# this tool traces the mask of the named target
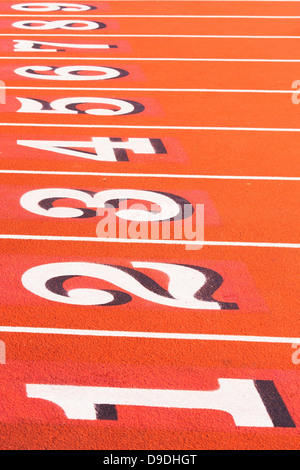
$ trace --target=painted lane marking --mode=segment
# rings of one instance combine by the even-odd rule
[[[118,238],[85,237],[57,236],[31,235],[9,234],[0,234],[0,240],[30,240],[53,241],[63,241],[96,242],[121,243],[131,243],[154,244],[174,245],[217,246],[247,247],[275,248],[279,248],[300,249],[300,243],[283,243],[261,242],[243,242],[221,241],[204,241],[174,240],[162,240]]]
[[[248,59],[240,58],[242,59],[230,58],[140,58],[118,57],[76,57],[61,57],[57,56],[54,60],[67,60],[104,61],[163,61],[196,62],[238,62],[245,63],[243,62],[264,63],[299,63],[300,59]],[[45,57],[29,56],[25,57],[9,56],[0,57],[0,60],[31,60],[35,59],[42,60],[53,60],[54,56],[50,57]]]
[[[261,90],[249,89],[185,89],[163,88],[130,88],[124,87],[120,88],[88,87],[43,87],[39,86],[38,89],[41,90],[51,90],[74,91],[93,91],[98,90],[105,91],[125,91],[160,92],[186,92],[209,93],[249,93],[272,94],[297,94],[297,89],[289,90],[267,90],[259,89]],[[0,91],[1,89],[8,90],[36,90],[38,87],[30,87],[8,86],[0,86]]]
[[[279,36],[249,35],[172,35],[168,35],[134,34],[84,34],[73,34],[75,35],[67,34],[51,34],[51,37],[69,37],[71,36],[75,38],[80,37],[103,37],[136,38],[220,38],[222,39],[227,38],[252,39],[299,39],[300,36]],[[49,33],[40,34],[6,33],[1,33],[0,37],[16,37],[16,35],[24,37],[40,37],[49,36]]]
[[[69,128],[108,129],[136,129],[173,130],[178,130],[221,131],[231,131],[260,132],[300,132],[300,128],[266,128],[244,127],[222,127],[176,126],[145,126],[115,125],[98,125],[92,124],[88,125],[80,124],[65,124],[59,123],[55,124],[51,123],[44,124],[27,122],[25,123],[0,123],[0,127],[44,127],[48,128],[52,127],[65,128]]]
[[[136,173],[118,173],[96,172],[79,172],[57,171],[46,171],[16,170],[0,170],[0,174],[22,174],[45,175],[55,175],[78,176],[88,176],[111,177],[119,177],[154,178],[197,179],[206,179],[229,180],[251,180],[274,181],[300,181],[300,177],[292,177],[270,176],[247,176],[225,175],[197,175],[189,174],[191,175],[175,174],[158,174]]]
[[[263,343],[286,344],[300,343],[300,338],[292,337],[278,337],[258,336],[206,334],[193,334],[175,333],[153,332],[121,331],[97,330],[74,329],[52,328],[24,327],[4,326],[0,326],[0,332],[5,333],[43,334],[56,335],[84,336],[97,337],[115,337],[132,338],[155,339],[180,340],[199,341],[217,341]]]

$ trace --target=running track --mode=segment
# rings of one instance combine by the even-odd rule
[[[296,280],[299,269],[299,182],[300,108],[298,104],[300,1],[170,1],[166,0],[9,2],[1,0],[0,28],[1,100],[0,144],[1,172],[0,267],[0,350],[0,449],[94,449],[104,450],[299,449],[300,416],[300,369],[299,294]],[[195,210],[200,203],[204,209],[204,239],[132,239],[104,233],[98,222],[108,201],[114,201],[108,218],[118,227],[121,212],[126,221],[134,211],[131,203],[155,204],[161,228],[183,202]],[[125,214],[125,202],[131,201]]]

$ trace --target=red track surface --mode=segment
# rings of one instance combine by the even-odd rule
[[[2,88],[0,134],[1,185],[0,234],[0,449],[94,449],[104,450],[299,449],[300,407],[300,356],[298,272],[299,268],[298,200],[300,131],[296,88],[291,85],[299,78],[299,2],[227,1],[71,1],[65,3],[97,7],[69,12],[58,2],[1,2],[0,35]],[[164,194],[169,204],[187,200],[191,208],[204,204],[204,247],[184,237],[180,240],[119,240],[100,231],[99,197],[109,202],[124,199],[149,204]],[[121,201],[108,211],[115,224],[123,207]]]

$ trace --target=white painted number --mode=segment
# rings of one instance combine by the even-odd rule
[[[221,378],[219,382],[219,389],[213,391],[152,389],[119,388],[58,385],[30,384],[26,386],[28,398],[43,399],[54,403],[63,409],[68,419],[87,420],[97,420],[97,404],[152,407],[188,409],[218,410],[230,414],[234,421],[236,426],[273,428],[274,425],[253,380]]]
[[[67,114],[84,114],[100,116],[113,116],[134,114],[141,113],[145,109],[143,105],[137,102],[119,99],[92,97],[74,97],[58,99],[50,103],[44,100],[28,98],[19,98],[18,99],[22,105],[18,112],[28,113]],[[84,104],[98,104],[102,107],[83,110],[77,107]]]
[[[34,12],[48,12],[57,11],[78,12],[87,11],[92,10],[97,8],[92,6],[87,5],[67,3],[48,3],[44,2],[38,3],[34,3],[27,3],[12,5],[12,9],[19,11]]]
[[[23,140],[16,141],[18,145],[61,154],[105,162],[129,161],[128,152],[128,149],[136,154],[143,154],[150,155],[167,153],[162,141],[159,139],[137,138],[129,138],[125,141],[119,138],[99,137],[92,137],[90,141],[45,141]],[[95,149],[95,153],[90,151],[84,151],[79,149]]]
[[[23,274],[22,279],[23,286],[32,293],[47,300],[71,305],[88,306],[113,306],[125,304],[132,301],[131,294],[150,302],[170,307],[186,309],[203,310],[219,310],[223,309],[232,310],[238,309],[237,304],[218,301],[213,298],[213,294],[223,283],[223,277],[215,271],[204,267],[152,262],[131,262],[133,268],[85,262],[63,262],[37,266],[30,269]],[[87,277],[94,278],[108,282],[124,290],[122,291],[80,288],[65,290],[64,283],[67,279],[75,277]],[[168,289],[163,288],[155,279],[155,271],[169,277]],[[154,279],[145,274],[137,269],[149,269],[153,271]]]
[[[27,40],[23,40],[17,39],[19,40],[14,40],[15,45],[14,46],[14,50],[17,52],[26,52],[30,51],[35,52],[65,52],[68,48],[87,49],[106,49],[117,48],[117,45],[101,44],[81,44],[59,43],[46,42]]]
[[[98,66],[83,66],[66,66],[62,67],[48,66],[31,66],[21,67],[15,70],[15,73],[24,77],[36,79],[63,81],[75,81],[98,80],[105,80],[119,78],[126,76],[128,72],[124,70],[115,68]],[[46,74],[41,72],[54,72],[54,74]],[[92,72],[98,73],[96,75],[92,74]],[[86,72],[89,74],[84,74]]]
[[[90,21],[77,20],[76,19],[72,20],[60,20],[54,21],[32,20],[24,20],[13,23],[13,27],[21,29],[42,30],[54,30],[59,29],[76,31],[78,30],[82,31],[101,29],[105,28],[107,26],[103,23]]]
[[[153,211],[133,209],[124,210],[120,210],[115,214],[122,219],[133,221],[147,221],[151,222],[167,220],[172,220],[176,217],[181,215],[183,207],[189,204],[186,200],[177,196],[152,191],[124,189],[117,189],[105,190],[92,194],[86,191],[60,188],[36,189],[28,192],[23,195],[20,200],[21,207],[34,214],[54,218],[80,218],[84,217],[84,210],[82,209],[63,207],[53,207],[52,202],[61,199],[71,199],[78,200],[84,203],[87,208],[93,208],[100,209],[108,207],[115,207],[116,201],[131,200],[138,200],[145,201],[161,208],[161,211]]]

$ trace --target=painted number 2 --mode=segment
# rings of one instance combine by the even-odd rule
[[[223,309],[232,310],[238,309],[237,304],[214,300],[213,295],[223,282],[222,276],[213,270],[203,267],[155,262],[132,262],[133,269],[128,267],[84,262],[67,262],[42,265],[34,267],[25,272],[22,278],[23,286],[29,291],[38,296],[51,301],[72,305],[87,306],[113,306],[125,304],[132,301],[132,295],[160,305],[177,308],[200,310],[219,310]],[[107,290],[96,289],[78,288],[67,291],[64,287],[65,281],[75,277],[82,277],[95,278],[112,284],[124,290],[105,289]],[[168,289],[164,288],[151,277],[138,270],[140,269],[149,269],[165,275],[169,278]]]

